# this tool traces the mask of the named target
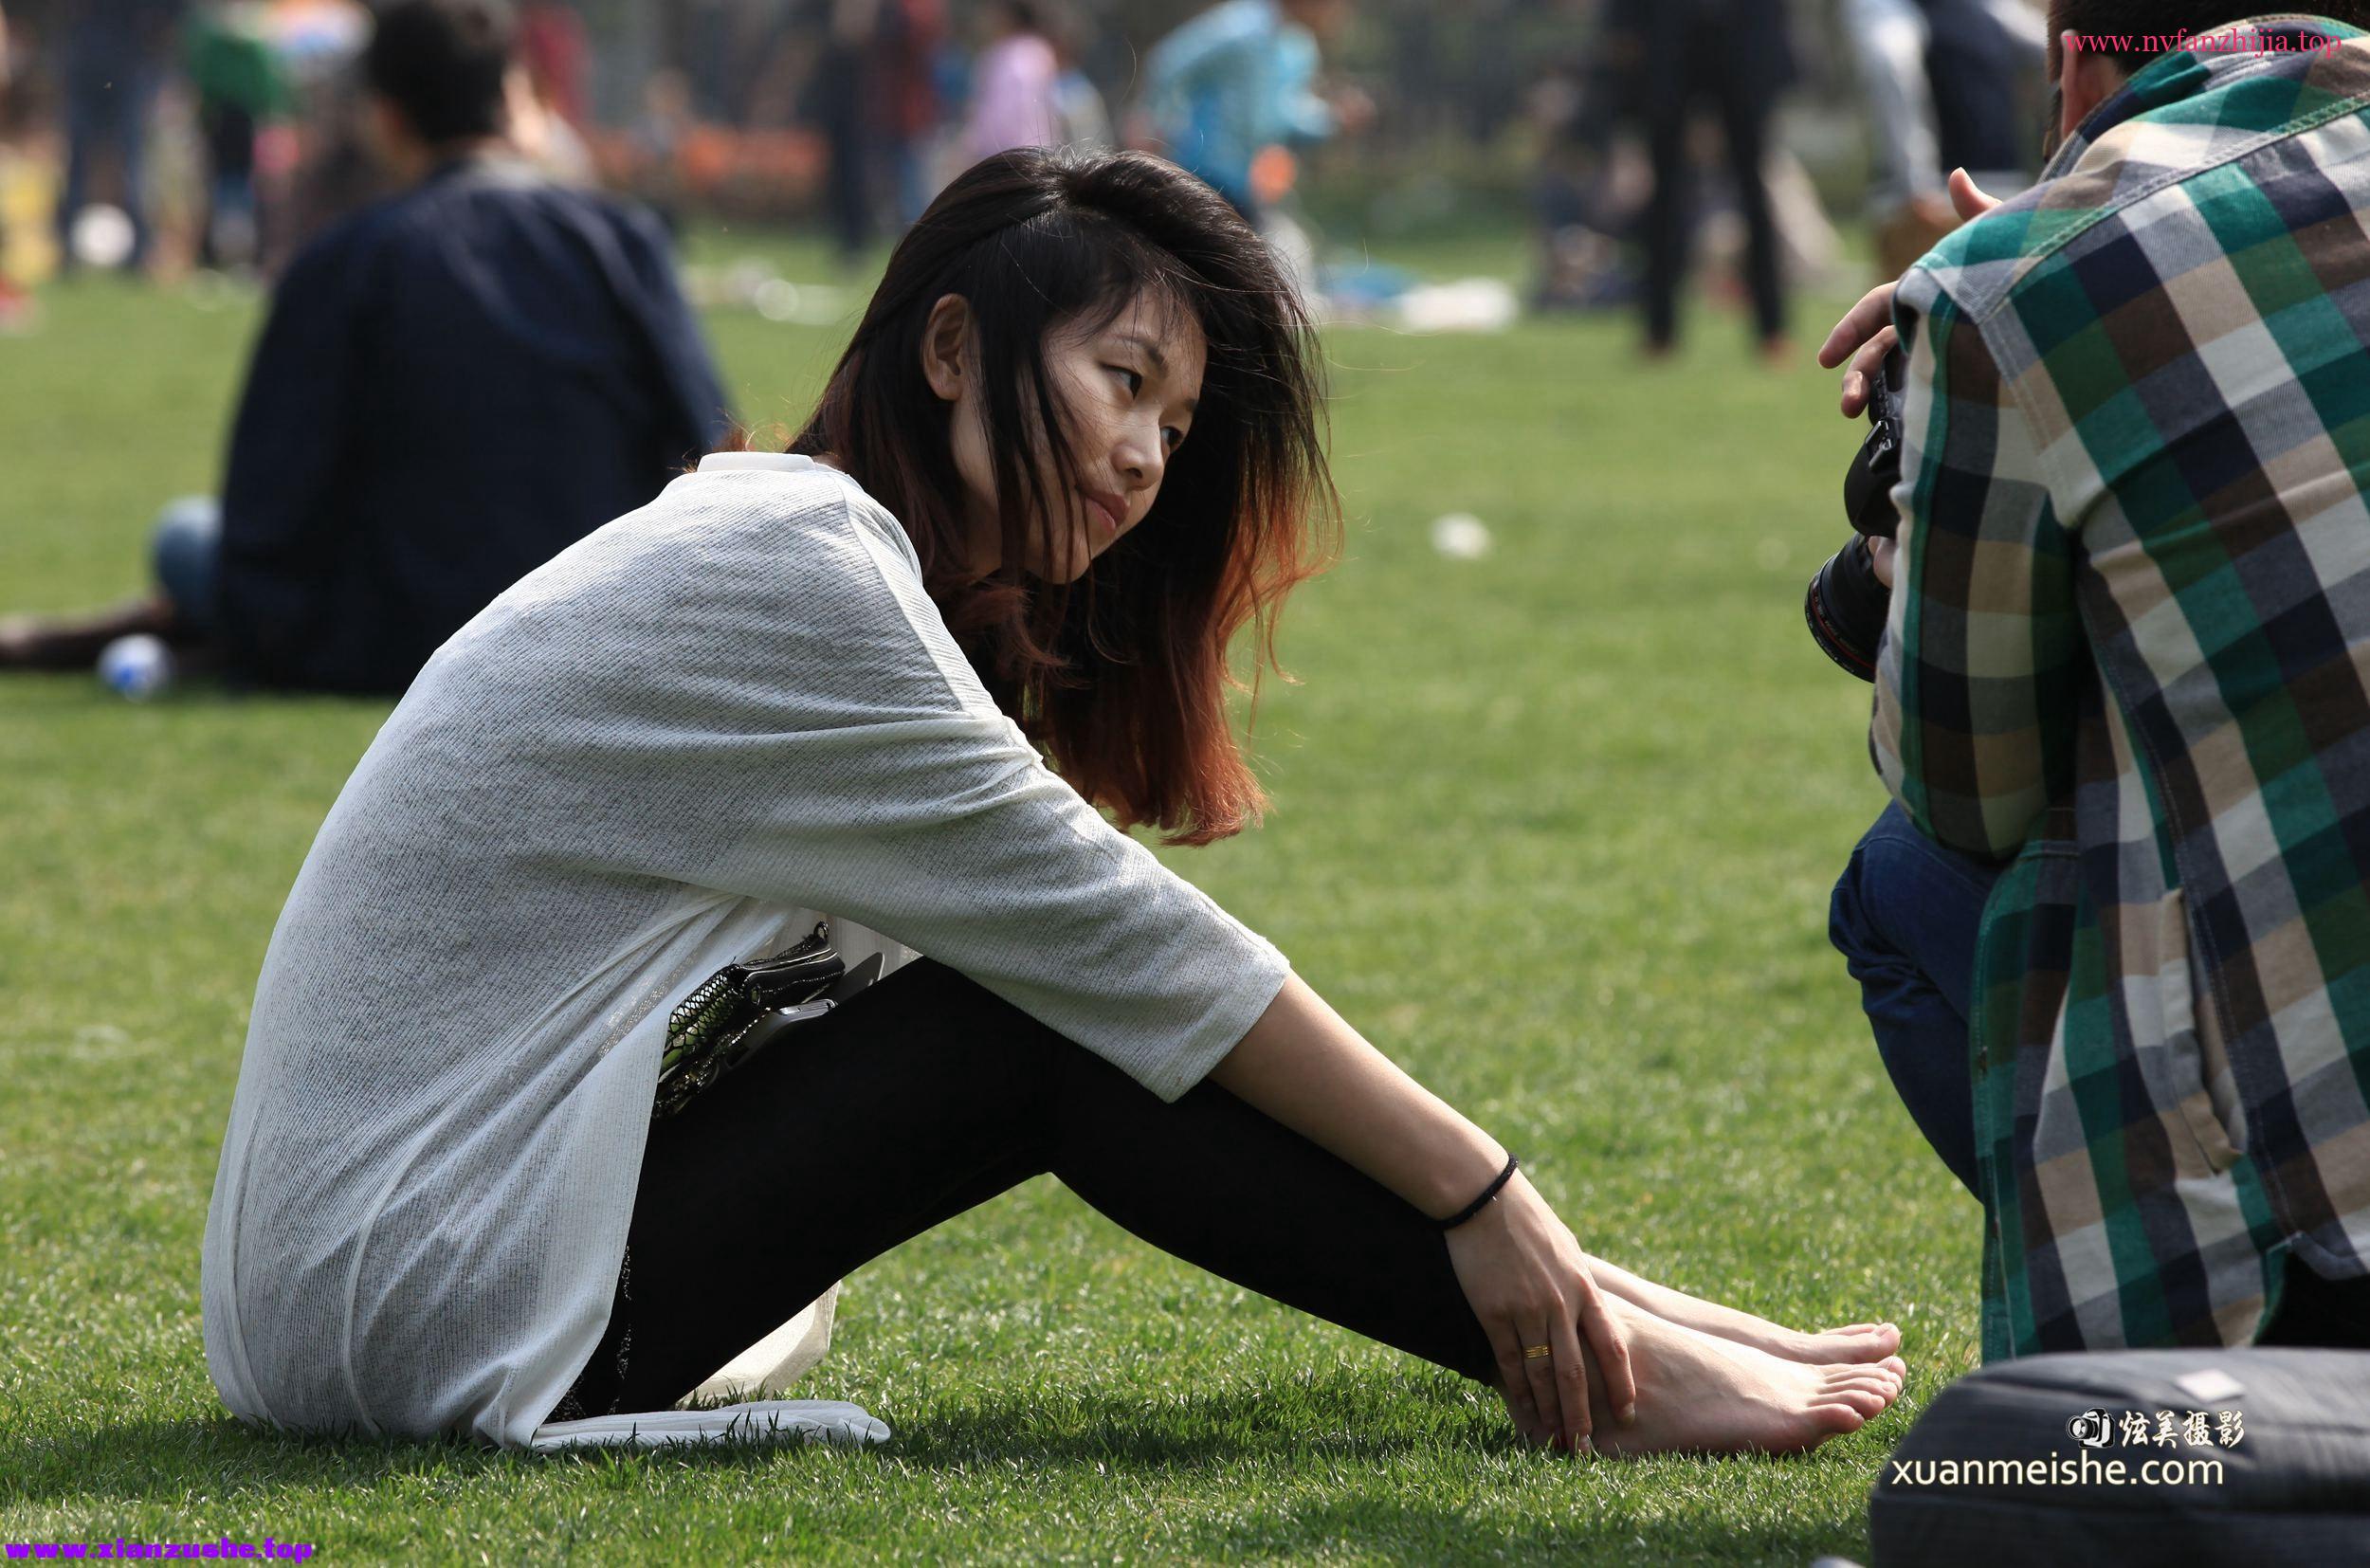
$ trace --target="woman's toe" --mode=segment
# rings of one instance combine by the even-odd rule
[[[1890,1397],[1881,1390],[1853,1387],[1845,1387],[1830,1391],[1822,1396],[1822,1403],[1839,1404],[1857,1413],[1863,1419],[1871,1418],[1883,1413],[1891,1403]]]
[[[1899,1395],[1900,1386],[1898,1381],[1873,1369],[1855,1372],[1832,1369],[1822,1385],[1821,1397],[1850,1393],[1869,1395],[1888,1404]]]
[[[1823,1402],[1813,1407],[1807,1413],[1809,1421],[1814,1430],[1830,1434],[1847,1434],[1860,1431],[1869,1416],[1849,1404],[1837,1402]]]

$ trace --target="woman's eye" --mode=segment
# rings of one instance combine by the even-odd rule
[[[1173,452],[1180,447],[1185,437],[1185,432],[1175,427],[1164,428],[1164,436],[1167,441],[1168,448]]]
[[[1128,390],[1131,395],[1140,390],[1144,379],[1141,374],[1126,367],[1118,365],[1111,365],[1106,367],[1128,379]]]

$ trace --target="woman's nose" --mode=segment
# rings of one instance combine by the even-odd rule
[[[1160,431],[1156,428],[1147,436],[1143,431],[1131,430],[1124,441],[1119,455],[1121,471],[1139,487],[1158,483],[1163,472],[1164,461],[1161,451]]]

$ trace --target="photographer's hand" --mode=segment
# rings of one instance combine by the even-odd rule
[[[1835,325],[1817,353],[1817,363],[1830,370],[1850,359],[1850,367],[1843,378],[1840,408],[1845,418],[1856,418],[1867,407],[1871,378],[1899,338],[1891,322],[1893,296],[1898,285],[1896,281],[1877,286],[1858,301]],[[1962,169],[1953,171],[1948,182],[1951,201],[1962,221],[1971,221],[1999,205],[1998,201],[1979,190]],[[1889,584],[1890,562],[1879,562],[1879,575]]]

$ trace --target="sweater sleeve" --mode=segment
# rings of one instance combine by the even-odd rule
[[[1173,1101],[1200,1080],[1240,1039],[1282,988],[1290,965],[1275,948],[1106,821],[1052,771],[987,694],[925,593],[903,530],[859,492],[830,476],[723,471],[682,479],[655,510],[680,514],[634,553],[609,552],[600,570],[619,583],[666,582],[664,593],[565,588],[569,556],[504,598],[530,636],[502,636],[499,615],[472,629],[524,655],[529,684],[577,693],[556,710],[547,702],[525,732],[547,737],[517,758],[521,788],[556,798],[565,838],[547,851],[853,920],[951,966]],[[567,598],[541,617],[537,600],[549,588]],[[508,685],[521,673],[485,668],[483,676]],[[439,657],[472,663],[466,644]],[[714,499],[677,507],[686,492]]]

